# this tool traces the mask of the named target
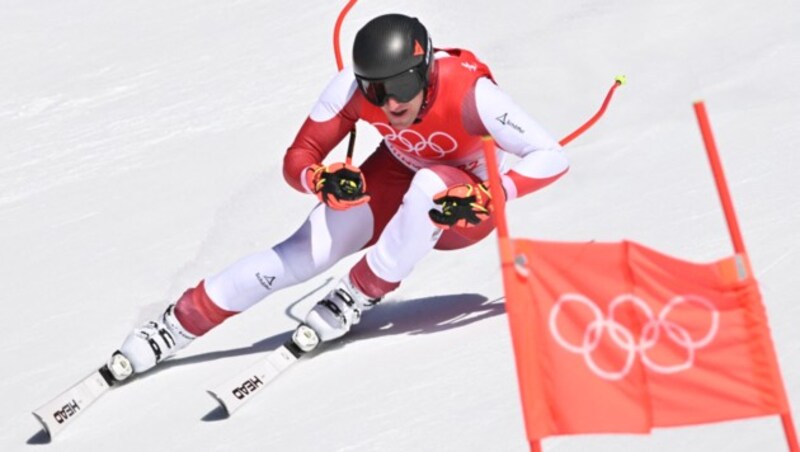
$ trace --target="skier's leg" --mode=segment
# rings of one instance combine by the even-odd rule
[[[342,258],[362,248],[372,236],[372,217],[368,205],[342,211],[335,211],[319,204],[311,213],[305,223],[290,237],[273,248],[242,259],[219,273],[203,281],[196,287],[187,291],[175,304],[171,304],[158,318],[134,330],[125,340],[118,353],[111,358],[110,367],[118,379],[124,379],[133,372],[141,373],[170,357],[197,337],[203,335],[229,317],[245,310],[276,291],[306,280],[329,268]],[[126,367],[125,357],[130,365]]]
[[[489,234],[493,228],[493,221],[487,220],[472,231],[456,227],[444,233],[429,220],[428,211],[435,207],[433,196],[451,185],[476,181],[475,177],[457,168],[446,166],[435,166],[416,172],[401,204],[381,233],[376,243],[327,296],[313,308],[305,322],[316,331],[323,342],[343,336],[359,321],[362,313],[373,306],[386,294],[399,286],[400,282],[411,273],[415,265],[440,242],[445,242],[441,249],[456,249],[473,244]]]
[[[428,212],[435,207],[433,196],[452,185],[476,182],[477,178],[473,175],[457,168],[439,165],[418,171],[403,199],[402,205],[386,226],[375,245],[365,254],[364,262],[356,265],[351,273],[368,295],[372,297],[382,296],[399,285],[402,280],[411,274],[415,265],[434,248],[445,249],[463,248],[475,243],[488,235],[495,226],[490,218],[474,228],[452,228],[444,233],[430,220]],[[450,246],[442,246],[443,242]]]
[[[242,312],[276,291],[310,279],[327,269],[343,258],[361,249],[373,235],[372,215],[369,207],[365,205],[342,211],[333,210],[321,204],[313,209],[305,223],[290,237],[271,249],[242,259],[216,275],[206,279],[206,286],[209,296],[220,308],[234,312]]]

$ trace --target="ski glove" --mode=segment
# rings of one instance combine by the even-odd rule
[[[433,199],[435,204],[441,206],[441,210],[433,209],[429,210],[429,216],[436,226],[446,230],[452,227],[473,227],[490,217],[492,208],[491,197],[487,182],[456,185],[436,194]]]
[[[346,163],[335,163],[328,166],[314,165],[308,169],[305,176],[306,184],[323,203],[336,210],[344,210],[367,203],[371,198],[366,192],[366,181],[360,169]]]

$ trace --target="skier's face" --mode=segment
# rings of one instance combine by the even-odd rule
[[[398,130],[406,129],[411,126],[419,114],[423,101],[423,96],[424,90],[422,90],[412,99],[408,102],[403,103],[399,102],[393,97],[389,97],[387,101],[381,108],[386,115],[392,127]]]

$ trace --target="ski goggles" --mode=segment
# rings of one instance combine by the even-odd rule
[[[387,102],[389,97],[393,97],[397,101],[401,103],[405,103],[410,101],[427,86],[427,79],[426,68],[423,63],[418,66],[386,79],[377,80],[373,80],[362,78],[356,75],[360,90],[369,102],[377,106],[383,106]]]

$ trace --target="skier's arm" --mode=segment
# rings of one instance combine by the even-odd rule
[[[294,141],[287,151],[284,158],[283,172],[286,180],[292,187],[304,193],[314,193],[313,188],[308,186],[308,176],[309,171],[322,164],[323,160],[330,152],[347,134],[353,127],[358,117],[352,101],[356,88],[355,79],[351,69],[345,69],[332,80],[315,104],[309,116],[299,131]]]
[[[495,84],[487,78],[477,80],[475,88],[475,109],[483,127],[494,139],[502,149],[522,158],[516,164],[501,176],[507,199],[513,199],[535,191],[555,181],[569,169],[569,163],[559,143],[536,121],[532,118]]]

